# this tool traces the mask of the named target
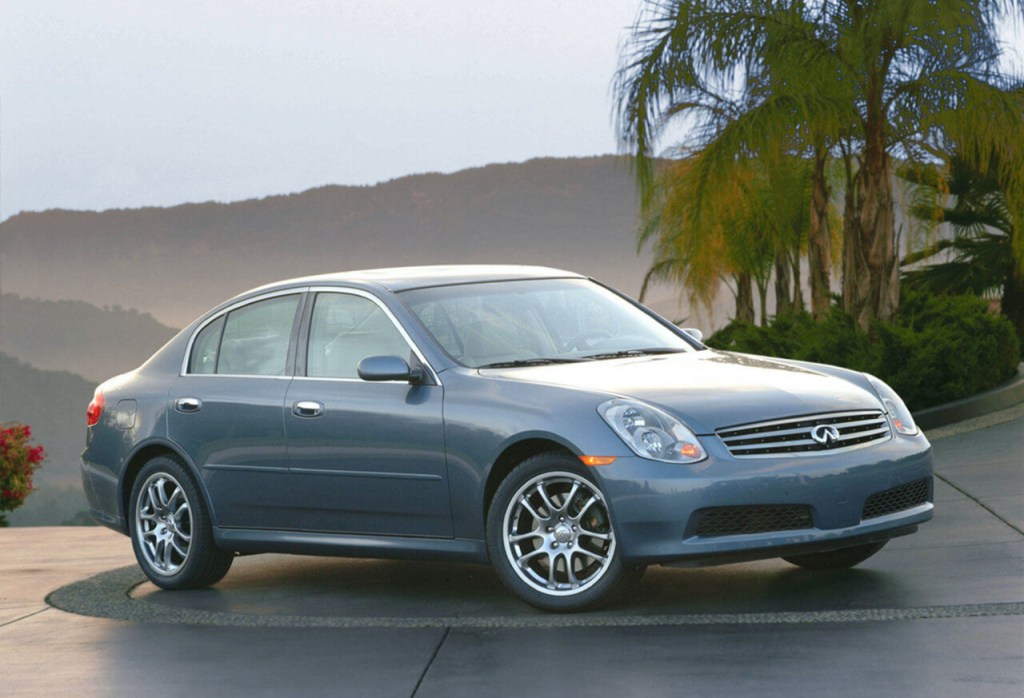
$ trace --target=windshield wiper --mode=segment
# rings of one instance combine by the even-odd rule
[[[572,357],[552,358],[534,358],[514,360],[490,363],[477,367],[478,369],[520,367],[545,365],[567,363],[576,363],[590,360],[589,357],[585,358]]]
[[[612,352],[600,353],[589,355],[583,358],[596,360],[628,357],[637,356],[644,356],[677,353],[681,353],[686,351],[682,349],[666,347],[652,347],[650,348],[628,349]]]

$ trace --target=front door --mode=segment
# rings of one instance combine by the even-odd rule
[[[304,368],[289,385],[285,402],[285,423],[290,467],[291,527],[304,530],[349,533],[452,537],[452,527],[442,425],[443,386],[431,384],[410,385],[404,382],[365,382],[358,377],[357,364],[367,356],[396,355],[415,363],[420,361],[389,312],[367,293],[323,291],[317,294],[311,311],[307,341],[300,343],[299,366]]]

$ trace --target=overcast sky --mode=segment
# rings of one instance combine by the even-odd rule
[[[582,156],[616,152],[610,86],[621,46],[641,0],[268,0],[224,1],[160,0],[0,0],[0,220],[21,211],[59,207],[91,209],[238,199],[299,191],[323,184],[368,184],[417,172],[442,171],[543,156]]]
[[[0,220],[20,211],[58,207],[96,209],[244,198],[297,191],[324,184],[367,184],[417,172],[444,171],[542,156],[584,156],[617,151],[611,115],[610,83],[617,64],[618,47],[639,6],[638,0],[392,1],[377,0],[202,2],[1,0],[0,5]]]

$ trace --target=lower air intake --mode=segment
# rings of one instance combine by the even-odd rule
[[[782,506],[749,506],[716,508],[705,511],[701,516],[696,534],[703,537],[764,533],[777,531],[807,529],[813,527],[810,508],[806,506],[780,505]]]
[[[913,508],[927,502],[930,478],[925,478],[871,495],[865,502],[862,515],[863,520],[880,517],[893,513]]]

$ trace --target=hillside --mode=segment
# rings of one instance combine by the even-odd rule
[[[587,273],[632,293],[637,293],[648,261],[635,253],[635,182],[623,158],[607,156],[576,159],[539,159],[517,164],[491,165],[450,174],[421,174],[366,187],[328,186],[296,194],[230,203],[200,203],[173,207],[91,212],[58,210],[19,214],[0,224],[4,291],[30,297],[84,300],[99,306],[122,305],[148,312],[167,325],[183,326],[211,305],[251,287],[283,278],[357,268],[439,263],[530,263],[562,267]]]
[[[36,369],[5,354],[0,354],[0,421],[18,421],[32,426],[34,436],[47,448],[48,458],[40,476],[47,481],[77,482],[79,456],[85,444],[85,411],[92,397],[95,386],[93,382],[66,371],[49,371]]]
[[[40,369],[69,371],[96,383],[137,367],[174,335],[177,331],[156,321],[151,315],[115,306],[102,309],[82,301],[52,301],[24,298],[15,294],[5,293],[0,296],[0,352]]]

